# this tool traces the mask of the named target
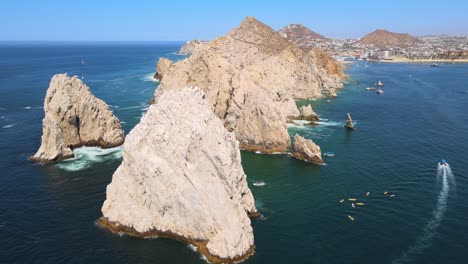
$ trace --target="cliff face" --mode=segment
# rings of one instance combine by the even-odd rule
[[[125,136],[119,121],[113,114],[105,102],[97,98],[92,94],[87,86],[77,77],[68,77],[67,74],[58,74],[53,76],[45,98],[44,105],[45,117],[43,120],[43,134],[40,148],[35,155],[31,157],[31,161],[45,163],[57,161],[73,157],[73,148],[84,146],[98,146],[104,148],[116,147],[123,144]]]
[[[193,50],[198,46],[201,46],[207,43],[206,41],[200,40],[194,40],[192,41],[188,41],[183,45],[179,51],[179,54],[188,55],[192,54]]]
[[[359,40],[358,43],[365,44],[372,44],[377,47],[381,47],[396,46],[402,47],[411,45],[422,41],[414,37],[407,34],[396,33],[381,29],[380,29],[368,34]]]
[[[290,103],[294,99],[305,99],[322,97],[323,90],[341,87],[340,75],[330,75],[322,65],[318,64],[315,55],[297,47],[269,27],[253,18],[249,17],[244,20],[240,26],[227,34],[195,49],[189,58],[172,64],[170,68],[164,74],[160,85],[155,93],[154,99],[167,90],[176,89],[187,86],[197,86],[205,91],[207,100],[215,114],[223,120],[226,128],[230,131],[234,131],[243,149],[269,153],[287,151],[290,147],[290,140],[287,132],[286,117],[291,114],[298,111],[296,107],[292,108]]]
[[[319,34],[300,24],[291,24],[278,31],[279,34],[296,45],[299,46],[309,46],[310,43],[314,43],[327,40],[327,38]]]
[[[243,260],[253,253],[254,239],[250,220],[248,216],[257,214],[252,193],[248,187],[242,166],[239,148],[235,135],[224,128],[223,123],[211,110],[205,99],[205,94],[198,89],[185,88],[176,90],[170,90],[160,95],[138,124],[129,134],[123,147],[123,162],[113,175],[112,182],[107,188],[107,197],[102,208],[103,217],[99,223],[115,232],[123,232],[137,236],[159,236],[175,238],[195,245],[202,254],[212,263],[227,263]]]

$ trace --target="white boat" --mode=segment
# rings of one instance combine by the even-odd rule
[[[332,101],[329,99],[325,102],[330,103]]]
[[[378,89],[376,92],[379,94],[383,94],[385,92],[381,89]]]
[[[368,87],[366,89],[367,91],[374,90],[374,88]]]
[[[374,85],[377,86],[384,86],[384,85],[380,80]]]
[[[329,151],[330,152],[326,152],[322,154],[325,156],[332,157],[334,157],[335,154],[334,153]]]
[[[253,185],[256,186],[264,186],[265,184],[265,182],[261,181],[263,182],[254,182]]]

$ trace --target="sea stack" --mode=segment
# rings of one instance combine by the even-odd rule
[[[125,136],[118,119],[113,114],[105,102],[97,98],[92,94],[87,86],[76,76],[70,77],[66,74],[57,74],[53,76],[46,94],[44,105],[45,116],[43,120],[43,131],[41,145],[36,154],[30,158],[33,162],[50,163],[73,157],[73,149],[82,146],[97,146],[103,148],[109,148],[118,146],[124,143]]]
[[[302,106],[299,108],[300,114],[301,119],[311,121],[318,121],[320,120],[316,113],[313,110],[311,105],[310,104],[306,106]]]
[[[322,158],[321,151],[320,147],[313,142],[312,140],[303,138],[297,134],[294,137],[294,145],[291,153],[293,157],[302,160],[316,164],[323,165],[324,163]]]
[[[325,57],[331,62],[339,63],[327,55],[314,53],[298,47],[266,25],[251,17],[247,17],[238,28],[234,29],[227,34],[194,49],[191,56],[185,59],[171,64],[169,69],[162,76],[161,83],[154,95],[153,103],[163,91],[190,86],[200,87],[206,94],[206,99],[212,110],[218,117],[224,121],[224,125],[229,131],[233,131],[240,143],[241,149],[265,153],[286,152],[290,149],[291,143],[287,128],[287,121],[290,116],[297,116],[298,110],[293,99],[307,99],[323,97],[328,90],[342,87],[341,81],[344,75],[341,68],[337,66],[334,73],[328,68]]]
[[[222,121],[215,115],[206,101],[204,92],[196,88],[184,88],[175,90],[169,90],[159,95],[155,103],[151,105],[139,123],[129,134],[123,147],[123,161],[114,174],[106,193],[107,197],[102,207],[103,216],[98,223],[114,232],[143,237],[159,236],[172,238],[195,245],[210,263],[230,263],[242,261],[254,253],[254,237],[249,217],[258,215],[252,194],[247,184],[246,177],[242,167],[239,146],[234,134],[225,129]]]
[[[350,114],[348,112],[347,115],[347,120],[345,125],[343,126],[346,128],[350,130],[353,130],[354,128],[353,121]]]

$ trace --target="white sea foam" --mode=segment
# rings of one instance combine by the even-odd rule
[[[122,159],[122,146],[114,148],[104,149],[97,147],[83,147],[74,149],[74,156],[76,157],[61,162],[56,165],[63,170],[70,171],[77,171],[90,168],[93,164],[109,160],[118,159]]]
[[[325,121],[325,119],[317,122],[316,123],[323,126],[333,126],[331,127],[339,126],[343,126],[344,124],[343,122],[329,121]]]
[[[400,257],[391,262],[394,264],[405,263],[411,263],[415,261],[416,257],[424,251],[432,246],[432,241],[434,237],[437,233],[437,230],[440,225],[447,208],[447,200],[450,188],[449,179],[454,177],[449,165],[441,166],[439,164],[437,171],[437,177],[442,179],[442,187],[438,197],[437,203],[435,208],[433,212],[432,218],[429,220],[424,228],[423,233],[417,238],[415,243],[400,255]]]
[[[117,110],[127,110],[141,108],[142,106],[143,105],[139,105],[138,106],[134,106],[128,107],[120,108]]]
[[[151,74],[146,74],[146,75],[142,77],[142,80],[145,82],[153,82],[157,83],[159,82],[158,80],[154,78],[154,73],[149,73]]]
[[[11,124],[3,126],[4,129],[10,128],[16,125],[17,124]]]
[[[195,252],[197,252],[197,247],[193,246],[195,245],[189,244],[186,246],[191,250]]]

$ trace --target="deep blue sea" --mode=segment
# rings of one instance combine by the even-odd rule
[[[311,104],[322,120],[321,126],[313,127],[290,125],[291,138],[296,133],[312,139],[325,151],[334,151],[335,157],[324,157],[326,166],[309,165],[285,155],[259,155],[243,151],[242,162],[259,209],[265,217],[253,221],[256,254],[244,263],[455,263],[468,263],[468,124],[468,64],[445,64],[433,69],[427,64],[402,64],[353,62],[346,71],[350,78],[338,98],[328,103],[324,100],[302,101],[297,104]],[[165,57],[176,60],[185,58],[176,54],[182,43],[177,42],[109,43],[54,43],[40,42],[17,43],[0,43],[0,263],[204,263],[200,255],[184,244],[168,239],[144,239],[114,235],[96,226],[95,222],[101,215],[100,209],[105,198],[106,187],[121,160],[120,149],[103,150],[88,148],[79,150],[76,159],[55,165],[33,165],[27,159],[40,145],[43,100],[52,75],[64,72],[81,77],[96,96],[107,102],[120,120],[127,134],[136,125],[145,111],[157,85],[152,79],[158,58]],[[385,84],[382,96],[365,90],[379,80]],[[355,121],[356,131],[346,131],[343,126],[348,111]],[[437,163],[442,157],[448,160],[452,172],[438,171]],[[365,205],[353,207],[349,198],[354,198]],[[253,181],[265,181],[264,187],[252,186]]]

